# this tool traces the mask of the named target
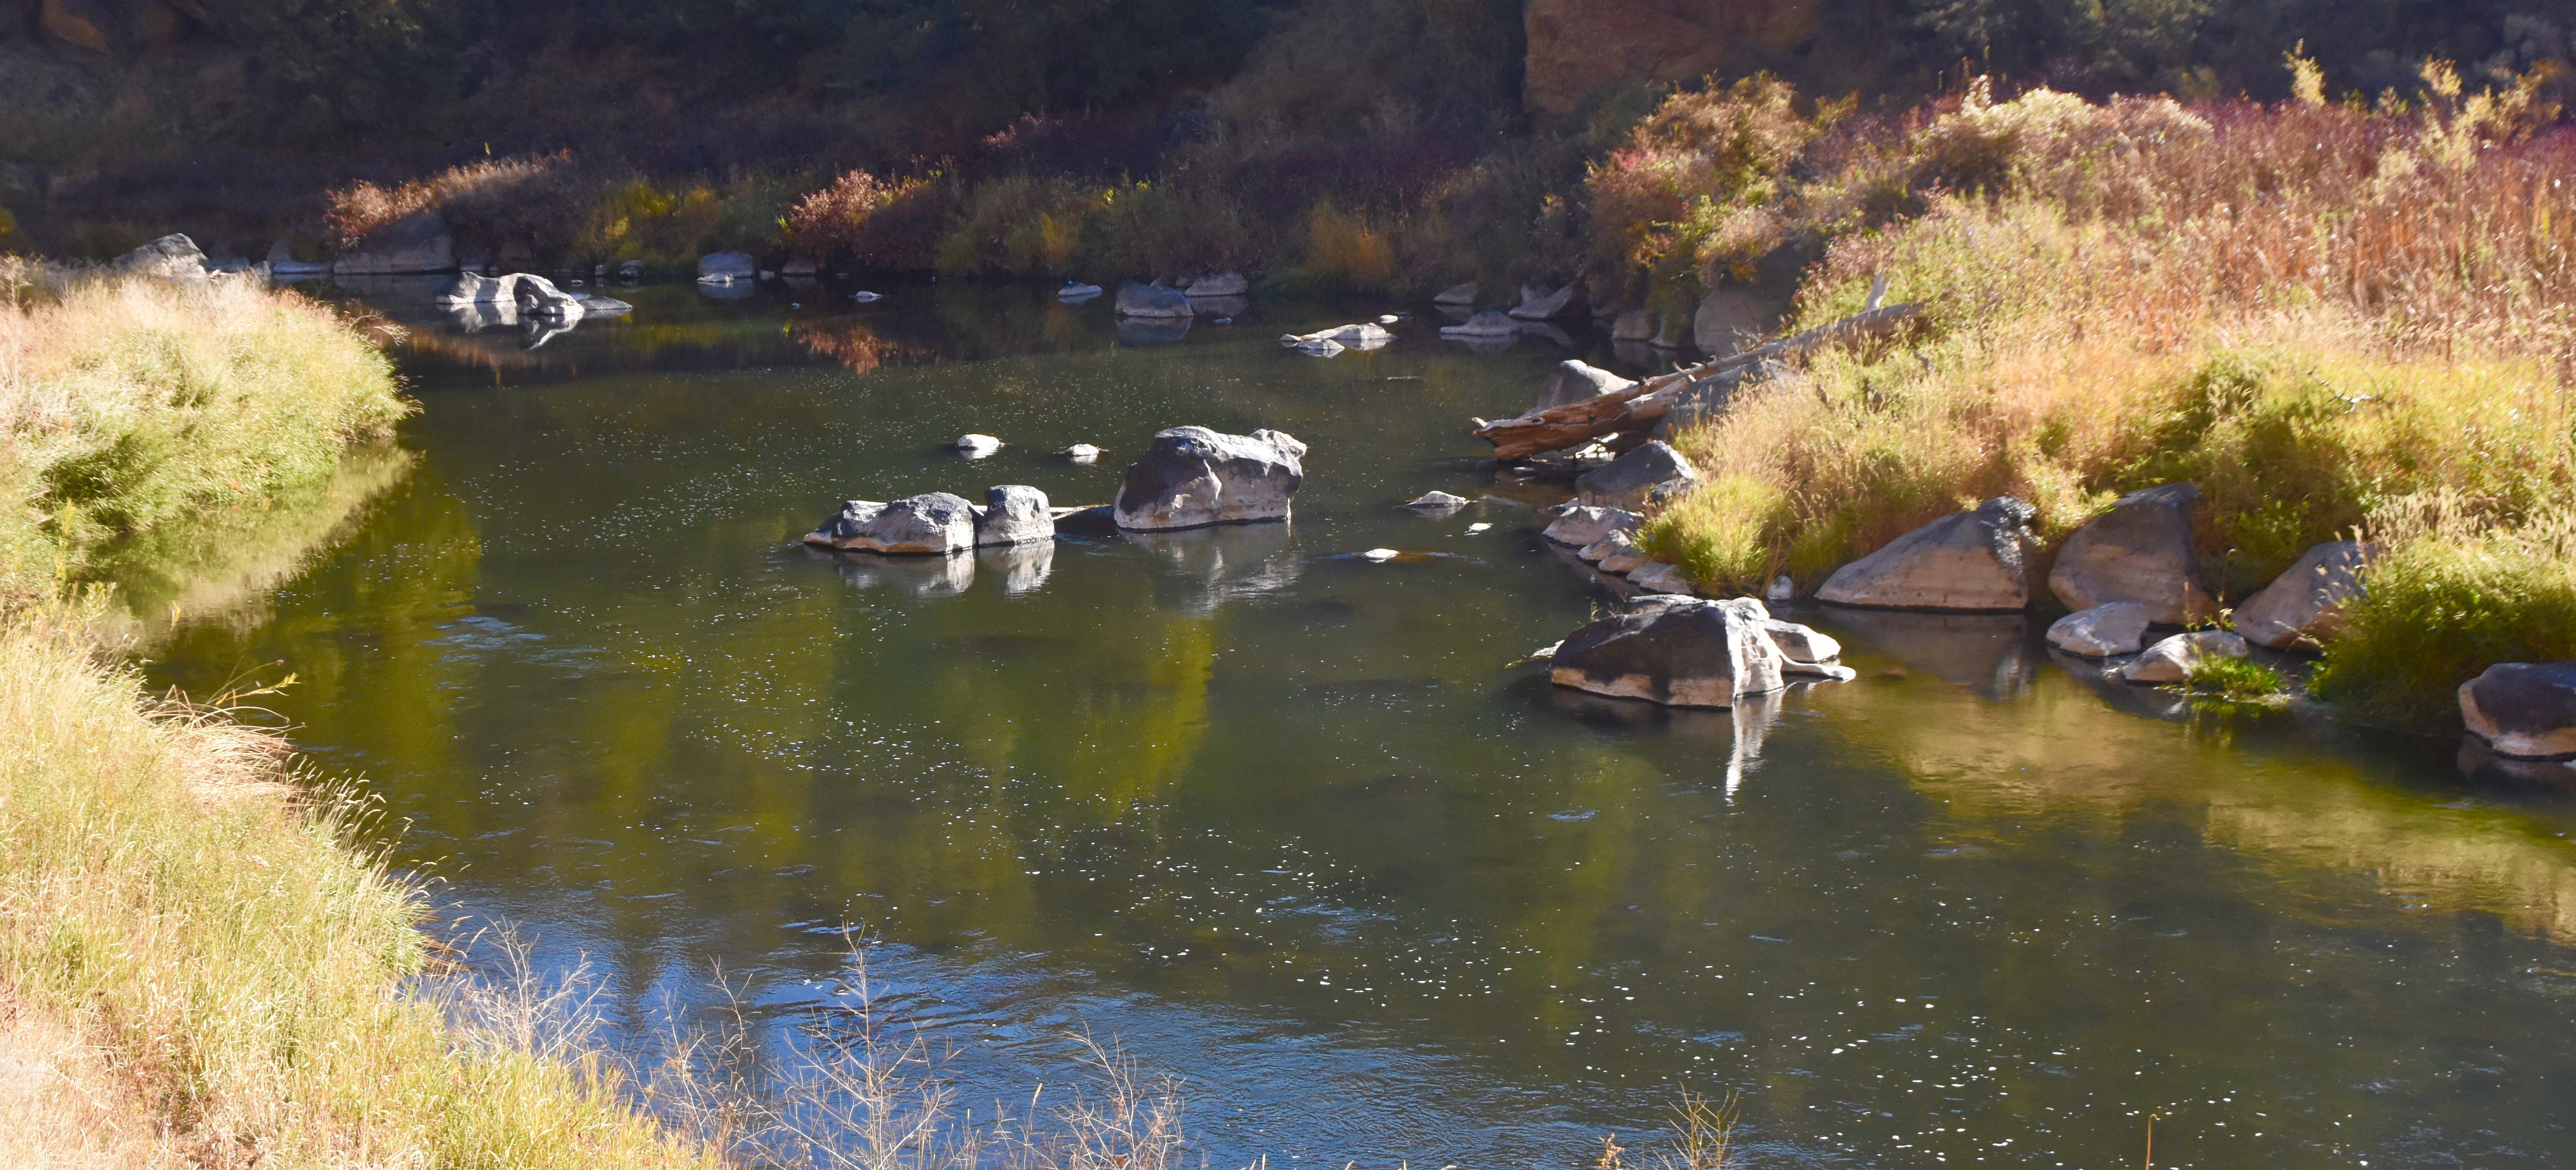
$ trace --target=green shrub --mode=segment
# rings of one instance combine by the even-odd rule
[[[2244,658],[2213,658],[2200,661],[2190,669],[2184,688],[2195,695],[2231,704],[2253,706],[2275,706],[2287,704],[2289,697],[2289,683],[2271,667]]]
[[[2452,498],[2402,501],[2382,511],[2371,535],[2386,548],[2364,573],[2365,596],[2348,607],[2343,633],[2326,645],[2324,660],[2310,684],[2311,692],[2382,721],[2429,728],[2457,727],[2456,688],[2497,662],[2548,662],[2576,658],[2576,518],[2561,510],[2519,524],[2501,525]]]

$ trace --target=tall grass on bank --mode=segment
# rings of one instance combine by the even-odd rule
[[[385,357],[327,310],[300,297],[221,281],[186,287],[149,282],[72,279],[24,285],[0,311],[0,598],[22,604],[49,596],[109,541],[149,530],[187,530],[227,516],[266,510],[283,491],[325,481],[354,443],[384,438],[406,410]]]

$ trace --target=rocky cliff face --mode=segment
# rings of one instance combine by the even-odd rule
[[[1525,13],[1527,48],[1524,95],[1531,112],[1555,116],[1573,111],[1588,98],[1629,83],[1678,81],[1721,71],[1735,73],[1776,66],[1782,60],[1804,55],[1833,30],[1824,28],[1824,0],[1529,0]]]

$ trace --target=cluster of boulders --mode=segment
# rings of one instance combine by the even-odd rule
[[[1652,559],[1635,541],[1644,519],[1639,510],[1678,493],[1698,478],[1686,460],[1664,443],[1654,441],[1576,479],[1577,500],[1561,509],[1541,534],[1549,541],[1575,549],[1577,557],[1604,573],[1621,576],[1638,591],[1649,594],[1691,595],[1693,587],[1678,566]]]
[[[1190,319],[1212,309],[1221,312],[1230,310],[1236,301],[1249,295],[1249,280],[1240,273],[1226,272],[1199,276],[1183,284],[1125,282],[1118,290],[1115,306],[1120,317]],[[1070,285],[1058,294],[1063,297],[1077,286]],[[1087,290],[1095,286],[1078,286]]]
[[[1782,690],[1792,675],[1847,682],[1854,673],[1836,663],[1841,648],[1833,639],[1806,626],[1773,618],[1762,602],[1748,598],[1717,600],[1679,596],[1657,596],[1640,599],[1618,613],[1583,626],[1549,653],[1550,680],[1557,685],[1613,697],[1641,699],[1671,706],[1733,708],[1743,697]]]

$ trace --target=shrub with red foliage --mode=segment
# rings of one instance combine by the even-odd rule
[[[897,271],[925,271],[933,268],[942,231],[954,196],[953,185],[944,171],[932,170],[915,177],[884,180],[864,170],[852,170],[825,189],[807,195],[795,203],[786,216],[786,247],[798,256],[818,261],[845,259],[864,266]]]

